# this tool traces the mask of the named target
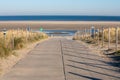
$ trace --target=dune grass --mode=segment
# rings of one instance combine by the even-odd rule
[[[100,48],[100,46],[105,48],[108,47],[109,35],[108,37],[109,33],[109,31],[110,29],[110,42],[111,44],[109,45],[113,46],[109,48],[116,54],[114,55],[120,56],[120,45],[119,47],[120,41],[120,28],[118,28],[118,49],[116,52],[115,42],[116,44],[116,28],[111,28],[108,30],[108,28],[105,28],[102,33],[102,28],[101,31],[94,34],[94,38],[93,39],[89,33],[88,35],[82,34],[82,36],[79,32],[79,35],[77,32],[73,38],[73,40],[80,40],[86,43],[91,44],[95,46],[98,46],[98,44]],[[102,41],[103,39],[102,40],[103,36],[103,32],[104,34],[104,42]]]
[[[111,42],[115,42],[116,40],[115,41],[116,37],[115,39],[116,33],[116,29],[114,28],[110,28],[110,35],[111,39],[110,40]],[[104,29],[104,39],[107,43],[108,41],[108,36],[109,32],[108,34],[108,29]],[[120,28],[118,28],[118,40],[120,40]],[[101,33],[101,35],[102,35],[102,34]]]
[[[19,30],[10,30],[8,31],[7,32],[5,37],[3,34],[3,32],[0,32],[0,58],[5,58],[11,55],[14,55],[14,50],[20,49],[25,47],[26,44],[41,40],[42,39],[48,38],[48,36],[44,33],[30,32],[21,30],[17,31]]]
[[[98,35],[98,33],[95,33],[94,37],[96,38],[92,39],[91,35],[87,35],[88,39],[86,39],[87,38],[80,35],[82,34],[77,35],[76,37],[76,34],[73,38],[73,40],[86,40],[90,39],[88,40],[93,40],[97,41],[98,37],[101,42],[102,38],[103,35],[101,30]],[[116,38],[116,29],[114,28],[110,28],[110,41],[114,43],[115,43],[116,39],[115,36]],[[108,42],[108,38],[109,40],[108,35],[108,28],[104,29],[103,33],[104,31],[104,41],[107,42]],[[118,40],[120,40],[120,28],[118,28]]]
[[[116,54],[114,55],[120,56],[120,50],[119,50],[115,52]]]

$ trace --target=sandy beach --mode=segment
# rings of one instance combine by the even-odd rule
[[[0,29],[5,29],[3,28],[10,29],[18,29],[19,28],[26,29],[26,27],[30,26],[33,30],[37,30],[38,28],[38,31],[40,27],[43,27],[45,29],[60,30],[76,30],[83,29],[85,27],[90,28],[91,26],[98,27],[103,27],[101,26],[106,27],[113,27],[120,26],[120,22],[110,22],[104,21],[106,22],[94,21],[0,21]]]

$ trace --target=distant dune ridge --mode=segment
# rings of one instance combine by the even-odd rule
[[[84,27],[85,27],[89,28],[93,26],[96,27],[113,27],[120,26],[120,22],[110,22],[104,21],[106,22],[94,21],[0,21],[0,29],[5,29],[3,28],[10,29],[19,29],[17,28],[23,29],[27,29],[25,28],[30,27],[34,30],[39,30],[40,26],[41,27],[45,29],[51,29],[64,30],[68,29],[69,30],[75,30],[84,29]]]

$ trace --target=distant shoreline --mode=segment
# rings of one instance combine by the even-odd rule
[[[71,23],[69,24],[76,23],[120,23],[120,21],[0,21],[0,23]]]

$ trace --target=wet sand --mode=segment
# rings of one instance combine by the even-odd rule
[[[101,26],[106,27],[113,27],[120,26],[120,22],[108,22],[104,21],[106,22],[94,21],[0,21],[0,29],[5,29],[3,28],[10,29],[19,29],[17,28],[24,29],[25,31],[26,27],[30,26],[33,30],[39,30],[40,27],[43,27],[45,29],[60,30],[75,30],[84,29],[84,27],[90,28],[92,26],[99,27],[103,27]]]

